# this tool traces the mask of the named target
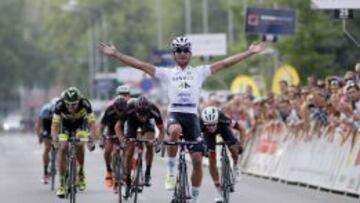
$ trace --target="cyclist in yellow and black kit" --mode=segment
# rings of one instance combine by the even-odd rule
[[[58,153],[58,167],[60,178],[60,184],[56,194],[60,197],[64,197],[66,192],[65,189],[66,160],[68,148],[68,143],[66,142],[70,136],[74,135],[81,138],[89,136],[88,128],[93,139],[96,134],[95,118],[89,100],[81,96],[80,91],[75,87],[70,87],[63,92],[60,99],[55,106],[51,130],[53,140],[58,140],[60,143]],[[78,144],[76,152],[78,152],[76,156],[79,164],[78,177],[78,186],[80,191],[86,190],[86,182],[84,170],[84,144]]]

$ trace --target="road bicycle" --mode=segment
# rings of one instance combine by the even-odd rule
[[[224,199],[223,203],[228,203],[229,201],[230,192],[233,192],[234,190],[234,175],[231,168],[230,161],[227,150],[226,149],[226,142],[219,142],[215,144],[217,145],[221,145],[221,179],[220,177],[221,183],[220,181],[222,191],[223,199]]]
[[[193,145],[201,144],[203,142],[201,141],[186,141],[182,139],[179,139],[181,140],[175,142],[165,141],[164,144],[170,146],[180,146],[179,160],[178,165],[178,175],[177,175],[175,188],[171,202],[172,203],[186,203],[190,200],[192,199],[190,192],[188,176],[187,171],[186,156],[185,158],[186,152],[186,146]]]

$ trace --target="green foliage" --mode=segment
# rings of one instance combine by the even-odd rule
[[[88,74],[93,55],[96,55],[95,44],[100,41],[112,41],[120,50],[145,61],[152,50],[158,48],[157,34],[158,30],[158,15],[162,19],[162,37],[161,48],[168,48],[172,37],[185,33],[185,18],[184,1],[177,0],[78,0],[78,8],[71,12],[63,9],[66,0],[1,0],[0,5],[0,41],[2,45],[0,52],[0,92],[7,95],[15,91],[18,86],[22,85],[27,87],[36,86],[48,87],[58,83],[65,85],[77,85],[85,92],[89,87]],[[278,50],[280,62],[293,64],[297,67],[302,78],[312,75],[320,77],[330,74],[343,74],[346,69],[352,69],[354,65],[360,58],[359,49],[342,33],[340,20],[333,19],[331,12],[310,10],[310,0],[282,0],[250,1],[228,0],[224,1],[208,0],[209,10],[209,31],[214,33],[227,32],[228,18],[228,8],[234,13],[235,42],[228,46],[229,55],[245,51],[251,42],[261,39],[256,35],[249,35],[244,32],[244,1],[250,6],[285,7],[295,8],[297,17],[297,28],[294,36],[280,36],[274,46]],[[269,56],[256,56],[209,79],[206,83],[206,88],[213,89],[222,89],[230,86],[231,81],[240,73],[249,73],[249,69],[253,67],[258,68],[258,74],[264,75],[269,85],[273,68],[273,58]],[[192,33],[203,33],[203,16],[202,1],[190,1],[192,5]],[[360,32],[360,16],[357,10],[353,20],[348,20],[348,28],[359,40]],[[111,72],[120,64],[114,60],[109,60]],[[198,58],[194,58],[192,62],[196,65],[202,63]],[[215,57],[212,62],[225,58]],[[104,64],[100,63],[99,69],[103,69]],[[160,9],[156,6],[160,1]]]

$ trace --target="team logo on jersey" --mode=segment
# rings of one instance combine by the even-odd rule
[[[178,88],[187,89],[191,87],[185,80],[184,82],[180,82],[178,86]]]

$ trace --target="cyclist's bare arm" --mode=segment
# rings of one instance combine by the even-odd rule
[[[38,137],[40,137],[41,132],[42,128],[42,123],[40,118],[37,118],[35,125],[35,132]]]
[[[127,65],[143,71],[153,77],[155,73],[155,66],[152,66],[154,65],[142,61],[133,57],[126,55],[122,53],[112,44],[100,43],[98,46],[98,50],[104,54],[112,57]]]
[[[164,141],[165,132],[164,127],[164,125],[162,124],[158,124],[157,127],[159,130],[159,141],[160,143]]]
[[[55,141],[56,141],[57,138],[59,133],[60,127],[60,123],[61,119],[59,115],[58,114],[54,114],[53,117],[52,121],[51,130],[52,140]]]
[[[235,122],[234,126],[232,127],[240,133],[239,140],[240,146],[244,146],[246,134],[246,130],[237,122]]]
[[[217,72],[232,66],[241,62],[253,55],[260,53],[262,51],[268,46],[267,43],[261,42],[263,43],[253,44],[245,51],[241,53],[236,54],[226,58],[220,61],[218,61],[210,65],[211,74],[213,74],[217,73]]]
[[[119,120],[118,120],[115,125],[114,129],[117,137],[119,138],[117,139],[121,139],[123,135],[122,129],[121,128],[122,122]]]
[[[103,135],[104,130],[105,126],[104,124],[100,123],[98,129],[98,133],[96,133],[100,136]]]
[[[96,126],[95,121],[92,121],[88,122],[89,132],[90,130],[90,135],[94,141],[95,140],[97,139],[97,130]]]

